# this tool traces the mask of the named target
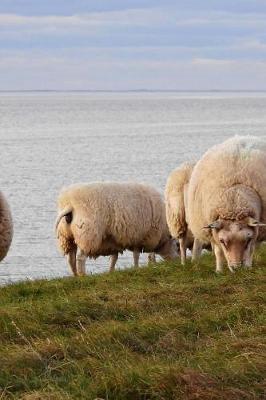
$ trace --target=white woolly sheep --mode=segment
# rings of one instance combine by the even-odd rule
[[[197,239],[195,240],[188,226],[187,219],[187,193],[188,185],[195,163],[186,162],[171,172],[167,180],[165,191],[166,217],[169,229],[172,237],[179,240],[181,260],[181,262],[184,266],[186,259],[186,252],[187,248],[192,249],[193,246],[192,257],[193,261],[201,252],[202,247],[200,243]]]
[[[118,254],[126,250],[142,252],[156,252],[165,259],[173,259],[177,257],[177,250],[176,243],[170,236],[166,221],[164,203],[159,193],[155,189],[145,185],[134,183],[92,183],[73,185],[63,190],[59,195],[58,204],[59,213],[56,222],[56,229],[59,246],[63,253],[67,255],[69,264],[74,274],[79,275],[85,274],[85,262],[87,257],[94,258],[101,256],[112,255],[110,269],[113,269]]]
[[[0,192],[0,261],[2,261],[5,257],[6,256],[11,244],[13,236],[13,225],[11,213],[9,206],[6,199],[2,192]]]
[[[212,242],[216,258],[216,272],[222,272],[224,257],[231,272],[240,266],[251,267],[255,243],[266,239],[266,140],[257,137],[247,136],[236,136],[208,150],[194,168],[190,180],[188,191],[188,222],[194,236],[203,242]]]

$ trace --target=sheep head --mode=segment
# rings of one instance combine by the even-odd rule
[[[203,228],[211,229],[212,236],[214,244],[220,247],[227,262],[229,269],[233,272],[238,268],[242,266],[251,267],[252,263],[252,259],[256,241],[258,236],[259,227],[266,226],[265,224],[251,217],[247,217],[240,221],[236,220],[217,219]]]
[[[178,256],[178,245],[176,239],[169,237],[164,243],[156,252],[165,260],[175,260]]]

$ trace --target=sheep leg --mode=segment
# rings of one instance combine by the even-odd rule
[[[86,261],[86,257],[87,258],[85,254],[82,250],[78,248],[77,253],[76,259],[77,271],[77,275],[82,276],[86,275],[85,265]]]
[[[74,249],[74,250],[67,254],[67,261],[71,271],[72,271],[73,275],[76,276],[77,276],[76,258],[76,255],[77,249]]]
[[[186,259],[186,249],[187,245],[186,247],[187,241],[187,237],[186,233],[183,237],[179,238],[180,252],[181,260],[181,264],[184,265],[185,265]]]
[[[154,252],[150,253],[148,255],[148,265],[155,263],[156,263],[156,259],[155,254]]]
[[[246,260],[245,259],[244,266],[247,268],[252,268],[253,257],[255,248],[255,244],[251,244],[250,249],[250,253]]]
[[[214,244],[214,251],[216,258],[216,272],[219,273],[223,272],[223,268],[224,258],[223,250],[216,244]]]
[[[110,258],[109,272],[113,272],[115,270],[115,266],[118,258],[118,253],[111,255]]]
[[[139,260],[140,254],[138,250],[134,250],[133,253],[134,267],[137,267],[135,268],[139,267]]]
[[[193,247],[192,252],[192,261],[195,262],[197,258],[199,258],[201,254],[202,250],[202,246],[201,242],[197,239],[194,239]]]

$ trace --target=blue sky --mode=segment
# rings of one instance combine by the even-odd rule
[[[266,90],[266,0],[249,1],[245,0],[175,0],[141,0],[38,0],[0,0],[0,90],[35,89],[69,89],[115,90],[138,89],[197,90]]]

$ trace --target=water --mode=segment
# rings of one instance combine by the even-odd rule
[[[266,135],[266,93],[124,93],[1,93],[0,98],[0,122],[1,166],[0,187],[7,197],[12,209],[15,233],[11,248],[6,258],[0,265],[0,284],[21,280],[68,275],[69,273],[64,259],[57,250],[53,229],[56,212],[56,197],[61,187],[76,182],[112,180],[121,181],[134,180],[152,184],[162,192],[169,172],[183,161],[199,158],[207,148],[235,134]],[[87,273],[106,271],[109,259],[101,257],[97,260],[87,260]],[[117,266],[121,267],[132,264],[131,253],[127,253],[119,258]]]

